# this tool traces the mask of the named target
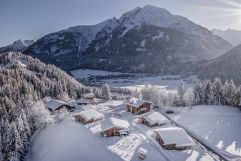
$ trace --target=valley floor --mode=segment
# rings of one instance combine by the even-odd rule
[[[180,84],[181,80],[185,80],[186,87],[193,87],[194,85],[198,80],[196,75],[187,76],[175,75],[156,75],[138,74],[132,73],[131,72],[130,77],[121,78],[123,77],[117,77],[120,76],[125,73],[113,72],[99,70],[83,69],[79,69],[77,70],[71,71],[71,74],[78,80],[79,80],[84,83],[85,82],[91,82],[91,85],[96,85],[108,83],[110,86],[115,87],[128,88],[132,90],[140,90],[147,84],[151,84],[154,86],[161,88],[165,88],[168,90],[176,90]],[[112,77],[103,78],[105,77],[103,76],[110,76],[108,75],[112,75]],[[101,79],[98,78],[100,75]]]

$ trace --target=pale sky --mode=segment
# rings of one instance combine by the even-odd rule
[[[174,14],[181,15],[188,18],[198,24],[208,28],[209,29],[215,28],[222,29],[229,29],[227,28],[241,30],[241,0],[0,0],[0,46],[4,46],[18,39],[38,39],[46,34],[77,25],[86,25],[95,24],[115,16],[119,18],[122,14],[137,7],[142,7],[148,4],[167,9]]]

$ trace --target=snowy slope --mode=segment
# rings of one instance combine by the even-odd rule
[[[128,30],[132,29],[133,27],[140,26],[144,24],[157,26],[167,28],[174,28],[185,32],[188,33],[200,36],[205,36],[210,34],[211,33],[209,30],[195,24],[186,18],[179,16],[171,14],[170,12],[164,9],[156,7],[149,5],[147,5],[142,8],[138,7],[133,10],[126,13],[122,16],[121,15],[120,21],[127,29]]]
[[[232,44],[234,46],[240,45],[241,43],[241,31],[237,30],[228,29],[223,31],[224,30],[213,29],[211,30],[213,33],[214,34],[221,37],[225,40]]]
[[[18,40],[13,42],[12,44],[5,47],[0,48],[0,53],[11,51],[22,51],[26,49],[27,47],[35,42],[34,40],[24,40],[20,39]]]
[[[39,133],[36,137],[31,151],[27,160],[30,161],[72,161],[82,160],[85,161],[121,161],[121,159],[109,151],[99,142],[98,138],[91,134],[91,132],[85,127],[79,124],[67,121],[60,124],[52,125],[43,131]]]
[[[241,156],[241,132],[240,128],[241,120],[241,112],[236,108],[229,107],[225,106],[199,105],[201,106],[195,106],[191,108],[176,108],[177,113],[171,117],[175,120],[175,121],[182,125],[209,142],[211,144],[223,150],[233,154]]]

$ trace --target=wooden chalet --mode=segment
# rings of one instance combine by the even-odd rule
[[[137,117],[139,122],[146,125],[150,127],[160,126],[166,124],[168,121],[162,114],[158,112],[152,111],[153,112],[144,113],[146,114],[138,115]]]
[[[156,130],[156,139],[165,149],[170,150],[182,150],[189,149],[196,144],[194,142],[192,139],[186,132],[184,129],[177,127],[170,127],[168,128],[164,128]]]
[[[72,109],[74,108],[69,105],[68,104],[68,103],[58,100],[52,99],[46,103],[46,106],[51,112],[55,112],[63,108],[65,108],[70,111],[74,110]]]
[[[115,118],[108,118],[110,119],[106,119],[101,122],[101,126],[102,132],[101,130],[101,135],[104,136],[110,137],[111,136],[125,136],[129,135],[130,131],[130,126],[128,122],[124,120]]]
[[[79,122],[83,124],[87,124],[90,123],[100,120],[103,118],[103,115],[97,111],[93,109],[88,109],[86,110],[85,110],[74,115],[75,121]]]
[[[136,99],[132,99],[125,105],[127,106],[127,110],[128,112],[132,112],[134,114],[141,114],[147,112],[149,112],[151,110],[152,102],[144,100]]]

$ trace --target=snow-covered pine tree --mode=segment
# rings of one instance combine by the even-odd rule
[[[9,160],[11,157],[11,151],[9,146],[9,142],[10,134],[11,134],[10,127],[9,123],[7,119],[2,119],[1,121],[2,127],[1,134],[3,139],[2,140],[3,150],[2,148],[3,156],[3,160],[6,161],[4,160]]]
[[[194,101],[194,96],[193,89],[192,88],[188,88],[185,94],[185,101],[188,106],[191,107]]]
[[[200,83],[199,83],[195,84],[195,85],[193,89],[194,97],[194,101],[193,99],[194,103],[194,104],[198,104],[196,105],[201,104],[201,96],[200,98],[201,92],[201,88]]]
[[[23,144],[18,130],[16,126],[15,122],[12,122],[10,125],[10,136],[8,142],[9,140],[9,144],[10,146],[11,152],[13,155],[11,156],[15,156],[12,158],[20,158],[20,157],[23,153]]]
[[[110,100],[111,98],[110,88],[108,84],[106,84],[102,86],[101,89],[102,93],[101,91],[102,95],[102,98],[105,100]]]
[[[235,96],[233,102],[233,106],[237,106],[236,107],[240,105],[241,97],[241,85],[240,87],[236,89]]]
[[[24,158],[28,150],[29,144],[29,135],[28,137],[29,130],[28,132],[28,127],[24,127],[29,125],[25,125],[27,124],[23,122],[25,121],[22,117],[22,115],[20,115],[17,119],[17,129],[20,135],[20,137],[22,141],[22,147],[20,147],[21,149],[19,159],[22,161],[24,161]]]
[[[203,82],[204,94],[204,98],[203,103],[209,105],[213,103],[214,101],[213,93],[213,89],[212,84],[210,80],[207,80]]]
[[[236,87],[233,81],[234,80],[230,80],[229,85],[229,94],[228,105],[230,106],[234,106],[235,104],[235,99],[236,91]]]
[[[212,84],[213,84],[212,87],[213,85],[213,90],[214,104],[219,105],[222,103],[221,100],[223,96],[222,85],[222,83],[220,79],[219,78],[215,78],[215,79]]]
[[[185,106],[184,93],[185,95],[185,85],[184,81],[181,81],[180,86],[178,88],[178,105],[181,106]]]

